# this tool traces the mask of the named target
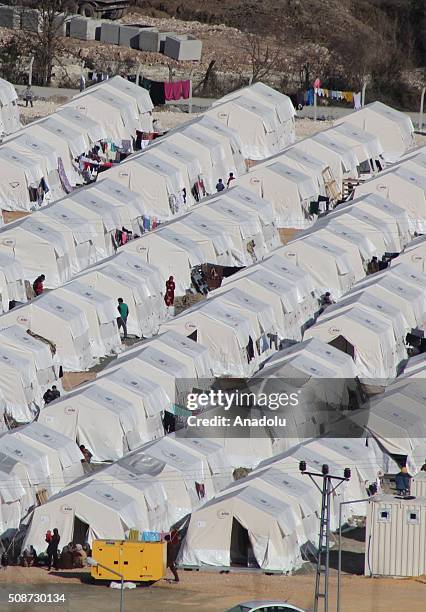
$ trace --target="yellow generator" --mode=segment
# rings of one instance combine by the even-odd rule
[[[166,574],[167,552],[167,542],[138,542],[127,540],[95,540],[92,545],[92,557],[99,564],[91,567],[91,576],[96,580],[106,580],[117,581],[119,577],[106,568],[113,570],[122,575],[125,581],[140,582],[154,582],[164,578]]]

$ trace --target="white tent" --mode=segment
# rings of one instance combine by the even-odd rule
[[[410,219],[404,207],[396,204],[377,194],[366,194],[354,200],[342,205],[326,219],[327,224],[335,221],[352,226],[356,231],[358,222],[360,222],[359,232],[365,234],[366,239],[373,243],[381,239],[381,244],[377,243],[377,247],[384,243],[385,251],[378,252],[400,253],[406,245],[412,239],[414,234],[410,227]],[[346,220],[347,215],[352,217]]]
[[[100,117],[97,116],[97,121],[84,115],[73,108],[69,108],[65,107],[55,113],[55,118],[66,125],[77,128],[86,132],[87,136],[91,143],[96,143],[102,140],[107,140],[108,134],[105,125],[100,122]]]
[[[186,236],[180,235],[174,231],[174,223],[148,233],[139,239],[133,240],[126,244],[121,250],[123,252],[136,253],[142,260],[156,267],[161,277],[162,286],[165,286],[165,282],[170,276],[174,277],[177,295],[184,295],[187,289],[191,288],[191,270],[194,266],[207,263],[204,253],[198,244]]]
[[[308,272],[315,280],[322,293],[330,291],[333,297],[338,297],[347,291],[358,280],[364,277],[365,273],[359,252],[355,245],[348,243],[345,249],[334,244],[330,235],[325,239],[314,232],[304,237],[293,241],[281,250],[291,263],[299,266]]]
[[[13,325],[0,331],[0,346],[13,349],[16,352],[30,358],[34,365],[37,379],[32,385],[32,393],[36,403],[40,404],[41,397],[37,394],[54,383],[59,386],[57,379],[57,373],[51,347],[46,343],[31,336],[23,326],[17,325]]]
[[[240,264],[233,254],[233,243],[232,238],[221,224],[198,213],[198,209],[173,224],[173,230],[178,234],[189,238],[199,245],[204,252],[205,262],[213,264],[217,264],[225,266],[239,266]]]
[[[153,383],[162,387],[167,396],[169,405],[167,409],[171,412],[177,407],[181,405],[182,393],[184,398],[186,396],[185,392],[191,392],[192,388],[191,379],[194,375],[194,371],[188,366],[186,362],[171,356],[161,350],[161,347],[152,346],[151,343],[147,343],[143,349],[137,352],[132,352],[129,356],[125,353],[114,363],[106,369],[106,374],[119,368],[124,367],[130,372],[137,374],[143,371],[143,375]]]
[[[274,160],[284,163],[284,164],[310,176],[316,183],[318,189],[318,193],[322,195],[327,195],[325,183],[325,174],[329,167],[328,162],[317,154],[317,155],[303,151],[294,146],[287,148],[283,153],[281,153],[275,156]],[[333,178],[331,174],[331,179]]]
[[[426,226],[426,177],[419,172],[415,172],[412,168],[402,165],[385,173],[381,173],[379,177],[366,182],[356,188],[356,195],[370,193],[374,193],[386,198],[406,210],[411,224],[410,230],[413,232],[424,233]]]
[[[152,152],[156,158],[163,160],[167,163],[178,168],[181,178],[181,189],[186,188],[186,202],[189,206],[195,203],[194,194],[196,189],[199,195],[197,197],[201,199],[207,195],[206,187],[201,187],[201,182],[203,179],[203,170],[199,159],[196,152],[192,151],[189,147],[185,148],[177,145],[166,137],[155,144],[151,145],[141,156],[143,158]]]
[[[31,202],[29,187],[37,188],[43,176],[43,168],[41,160],[37,159],[24,151],[17,151],[6,143],[0,147],[1,180],[0,189],[0,200],[1,208],[5,210],[21,210],[28,211],[37,204],[36,200]]]
[[[12,430],[11,435],[34,449],[39,450],[47,455],[48,467],[51,481],[49,494],[52,495],[60,491],[63,487],[68,485],[71,481],[83,475],[83,469],[81,461],[82,455],[74,439],[69,438],[55,430],[37,422]]]
[[[234,129],[226,125],[222,122],[205,115],[201,115],[198,119],[196,123],[197,128],[204,134],[212,135],[212,134],[223,142],[227,142],[231,149],[233,163],[227,156],[228,166],[229,170],[233,171],[234,165],[238,175],[246,171],[246,166],[243,151],[243,144],[239,133]]]
[[[127,324],[129,334],[139,337],[149,337],[156,333],[161,322],[166,316],[166,309],[163,297],[163,290],[157,268],[145,262],[138,255],[128,252],[121,252],[118,256],[109,259],[78,276],[79,282],[100,292],[117,298],[122,297],[129,308],[129,318]]]
[[[233,172],[236,176],[245,171],[245,168],[240,149],[235,150],[235,140],[231,134],[226,135],[223,131],[215,131],[205,126],[206,121],[199,118],[195,121],[185,125],[169,133],[168,137],[179,137],[180,134],[203,147],[203,153],[200,148],[200,157],[203,161],[203,173],[207,187],[210,180],[213,191],[218,179],[228,177],[229,172]],[[227,129],[222,124],[214,122],[217,127]],[[207,147],[209,154],[204,153]]]
[[[353,150],[360,165],[367,162],[368,172],[376,172],[378,168],[374,163],[377,159],[382,167],[383,165],[383,148],[380,140],[374,133],[370,133],[353,125],[342,123],[327,131],[327,134],[331,135]]]
[[[426,252],[426,241],[425,237],[421,236],[408,245],[400,255],[398,261],[408,264],[412,267],[423,273],[426,273],[426,266],[425,262]]]
[[[349,146],[333,135],[332,131],[328,130],[327,131],[318,133],[301,141],[300,146],[298,142],[295,146],[301,148],[308,152],[312,149],[313,153],[322,155],[325,149],[327,158],[331,159],[330,154],[334,154],[334,159],[332,167],[334,177],[341,183],[345,177],[350,177],[354,178],[358,177],[358,160],[354,150],[356,146]],[[339,158],[336,166],[335,156]]]
[[[149,216],[154,217],[161,221],[168,220],[178,213],[184,212],[187,208],[182,195],[182,189],[185,185],[185,181],[181,174],[179,167],[157,156],[154,149],[153,153],[148,151],[142,155],[132,157],[107,172],[100,175],[98,179],[111,178],[133,192],[137,193],[142,200]],[[192,197],[188,191],[188,198]]]
[[[248,356],[247,350],[249,343],[253,344],[256,338],[256,334],[249,319],[229,307],[225,307],[214,300],[210,300],[200,306],[193,307],[161,326],[161,331],[173,330],[195,340],[210,349],[213,363],[213,371],[215,376],[243,376],[251,375],[258,364],[258,360],[253,353],[253,359]]]
[[[346,115],[335,123],[347,123],[357,126],[378,137],[384,149],[384,158],[390,162],[396,161],[414,145],[414,129],[410,117],[406,114],[398,111],[380,102],[376,101],[355,112]]]
[[[69,280],[76,265],[76,256],[73,250],[74,245],[71,241],[72,237],[64,231],[61,225],[54,221],[50,223],[50,219],[45,223],[41,217],[30,217],[0,230],[0,251],[14,258],[22,266],[24,278],[32,283],[42,272],[46,276],[45,286],[51,288],[56,287]]]
[[[301,520],[296,514],[290,504],[268,492],[258,489],[255,485],[245,487],[229,493],[223,494],[207,503],[192,514],[184,544],[179,557],[180,563],[191,566],[212,566],[229,567],[233,565],[253,566],[281,572],[288,572],[298,568],[303,564],[296,530],[301,524]],[[245,533],[251,546],[242,544]]]
[[[368,379],[388,379],[396,376],[400,365],[396,348],[395,331],[391,320],[380,317],[372,312],[367,312],[362,308],[354,306],[343,313],[329,316],[325,312],[325,316],[319,319],[317,323],[306,331],[304,338],[317,338],[332,345],[353,357],[357,370],[358,376]]]
[[[234,129],[238,132],[243,143],[243,153],[247,159],[262,159],[280,151],[287,145],[295,141],[295,110],[289,98],[261,83],[256,84],[236,91],[220,99],[204,114],[217,120]]]
[[[260,259],[266,254],[267,250],[263,234],[262,226],[258,216],[250,210],[245,210],[238,205],[233,203],[231,199],[219,198],[210,201],[203,206],[197,207],[196,218],[206,223],[212,222],[222,227],[222,232],[227,234],[230,238],[232,242],[232,254],[236,263],[240,267],[249,265]]]
[[[60,158],[62,162],[65,174],[70,184],[74,187],[79,181],[79,176],[76,167],[73,163],[72,160],[86,152],[89,148],[89,140],[82,133],[58,120],[53,115],[47,118],[31,124],[25,127],[25,132],[47,144],[56,152],[58,160]]]
[[[20,302],[26,302],[25,279],[24,272],[19,262],[15,259],[1,252],[1,245],[0,247],[0,300],[2,312],[7,312],[11,301]],[[1,231],[0,233],[0,245],[1,243]]]
[[[120,337],[117,325],[117,307],[114,299],[110,296],[91,288],[79,281],[73,281],[56,290],[55,295],[72,304],[84,312],[88,322],[90,331],[90,339],[93,356],[100,358],[120,352],[122,348]]]
[[[270,201],[273,206],[275,215],[275,224],[279,227],[304,228],[311,224],[309,213],[309,205],[311,201],[317,200],[319,193],[318,182],[307,174],[285,164],[280,159],[271,163],[270,161],[257,165],[249,172],[239,178],[239,184],[254,192],[258,196]]]
[[[19,109],[17,104],[18,96],[13,85],[4,79],[0,79],[0,132],[2,136],[10,134],[19,130],[21,126],[20,119]]]
[[[135,386],[126,385],[126,374],[122,372],[114,377],[101,377],[91,384],[85,386],[42,408],[39,416],[38,421],[76,441],[79,445],[83,444],[92,452],[95,461],[109,461],[119,459],[129,451],[134,449],[154,437],[162,434],[161,423],[156,413],[149,417],[153,403],[159,398],[162,407],[164,394],[152,384],[150,388],[145,380],[145,395],[140,394]],[[142,384],[139,377],[134,382]]]
[[[127,218],[127,222],[130,222],[130,227],[125,226],[139,236],[144,230],[143,219],[146,212],[146,208],[140,195],[131,191],[120,184],[107,177],[105,180],[99,181],[92,185],[91,192],[105,199],[106,202],[112,202],[119,208],[120,216],[123,220]],[[128,210],[121,212],[123,205]]]
[[[24,306],[15,308],[3,316],[1,328],[4,329],[13,325],[17,324],[28,329],[33,333],[50,343],[55,353],[55,364],[62,365],[65,370],[74,371],[87,370],[97,362],[92,353],[89,327],[86,315],[83,311],[64,299],[56,296],[52,293],[46,293]]]
[[[76,108],[81,112],[91,117],[96,117],[98,121],[102,121],[108,128],[110,135],[118,140],[131,138],[136,129],[149,133],[153,131],[152,124],[152,114],[153,106],[148,92],[144,89],[119,76],[116,76],[101,83],[92,86],[76,96],[64,106]]]
[[[65,191],[60,179],[58,168],[58,157],[56,151],[47,143],[29,133],[24,129],[6,140],[7,148],[16,152],[20,157],[24,156],[34,160],[37,165],[42,169],[44,179],[47,184],[49,191],[45,193],[42,204],[57,200],[65,195]],[[26,210],[39,207],[39,203],[31,200],[29,191],[26,196],[25,205]],[[38,184],[33,182],[32,186],[37,188]]]
[[[143,529],[147,517],[137,499],[114,488],[114,486],[100,480],[94,480],[87,483],[85,481],[52,497],[47,503],[34,509],[32,520],[24,541],[23,549],[32,545],[38,550],[43,549],[45,545],[45,532],[51,525],[55,524],[61,536],[61,541],[67,543],[78,537],[75,528],[76,521],[87,525],[87,538],[90,544],[94,539],[111,539],[124,540],[130,529],[136,528]]]
[[[1,507],[0,522],[0,534],[6,533],[10,529],[18,529],[22,515],[26,513],[28,509],[33,503],[33,498],[31,494],[27,471],[26,470],[24,464],[20,463],[18,457],[11,457],[0,451],[0,474],[2,485],[0,496]]]

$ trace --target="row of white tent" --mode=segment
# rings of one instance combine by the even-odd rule
[[[342,473],[345,466],[351,465],[353,472],[351,480],[341,488],[333,500],[332,527],[336,528],[340,501],[365,497],[365,480],[375,481],[378,470],[384,468],[384,460],[378,447],[371,442],[366,446],[365,439],[352,440],[322,439],[292,448],[266,460],[246,479],[233,482],[233,467],[221,440],[167,436],[143,447],[108,467],[70,485],[34,511],[25,539],[24,547],[32,545],[38,549],[44,547],[44,536],[47,526],[56,525],[65,541],[73,540],[76,520],[86,525],[89,543],[97,538],[124,539],[131,529],[144,530],[164,530],[191,513],[188,531],[180,552],[180,564],[194,566],[204,565],[229,567],[234,560],[232,549],[236,539],[232,537],[234,519],[248,532],[255,559],[262,569],[288,571],[299,567],[302,561],[300,549],[315,540],[320,504],[320,496],[311,482],[300,474],[297,464],[303,459],[312,470],[327,462],[333,472]],[[354,509],[348,506],[344,518],[354,514]]]
[[[78,166],[74,160],[89,151],[93,146],[101,141],[109,141],[119,148],[125,140],[132,146],[132,138],[136,137],[136,130],[152,132],[152,105],[148,92],[120,77],[113,77],[94,90],[89,89],[66,104],[50,116],[31,123],[9,136],[0,147],[1,172],[0,189],[0,207],[6,210],[30,210],[63,197],[72,188],[83,183]],[[31,200],[29,188],[36,190],[41,184],[43,188],[43,194],[39,204],[36,195]]]
[[[8,210],[30,210],[57,200],[78,185],[83,183],[78,166],[74,160],[87,152],[101,140],[120,148],[125,141],[131,148],[137,132],[148,133],[153,132],[152,115],[153,108],[148,91],[117,76],[79,94],[49,117],[29,124],[6,141],[0,148],[0,158],[2,162],[2,184],[0,194],[1,208]],[[201,182],[203,186],[201,192],[213,193],[218,177],[226,178],[229,172],[240,173],[244,171],[246,152],[240,136],[252,141],[257,128],[264,123],[261,115],[247,125],[235,125],[235,129],[222,121],[211,119],[208,111],[201,119],[190,124],[183,130],[176,130],[170,140],[166,137],[154,144],[155,153],[137,155],[126,166],[114,168],[114,177],[130,189],[141,182],[138,178],[141,164],[146,177],[142,179],[143,187],[137,190],[148,212],[163,218],[171,215],[170,207],[173,201],[173,210],[186,207],[179,197],[184,187],[187,191],[187,205],[193,203],[192,188]],[[280,135],[280,150],[294,139],[294,111],[290,118],[284,119],[280,109],[291,104],[288,97],[260,84],[239,92],[240,99],[245,103],[260,99],[267,104],[260,109],[277,117],[272,126],[272,136],[285,129],[289,136]],[[30,200],[29,187],[38,187],[42,180],[48,190],[40,202]],[[270,154],[266,141],[263,146],[262,159]]]

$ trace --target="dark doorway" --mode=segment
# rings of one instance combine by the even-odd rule
[[[189,335],[187,337],[192,340],[196,342],[197,342],[197,330],[193,330],[195,331],[193,332]]]
[[[247,530],[233,517],[231,536],[230,563],[233,566],[260,568],[255,558],[253,550]]]
[[[88,534],[89,526],[88,524],[82,521],[77,517],[74,518],[73,540],[72,540],[74,544],[80,544],[82,545],[86,543]]]
[[[354,346],[349,342],[341,335],[340,335],[333,340],[329,342],[330,345],[354,358]]]

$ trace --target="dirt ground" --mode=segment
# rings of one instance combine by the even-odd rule
[[[221,573],[180,571],[180,584],[163,580],[148,588],[138,588],[132,591],[125,591],[125,612],[135,612],[145,608],[151,612],[180,611],[212,611],[223,612],[239,602],[257,599],[278,599],[290,602],[307,610],[312,609],[315,578],[314,574],[294,576],[270,576],[252,573]],[[0,576],[1,610],[30,610],[42,608],[14,604],[9,607],[1,605],[7,598],[7,593],[26,592],[46,592],[65,593],[69,605],[60,605],[61,610],[81,610],[81,604],[93,612],[107,612],[118,609],[118,594],[103,586],[86,584],[87,575],[77,571],[61,572],[48,574],[46,570],[31,568],[7,568]],[[361,576],[345,576],[342,581],[342,612],[399,612],[404,609],[414,612],[423,612],[425,608],[426,586],[422,578],[405,580],[389,579],[374,579]],[[336,575],[330,577],[330,609],[334,611],[336,603]],[[48,609],[55,609],[56,605],[50,604]]]

